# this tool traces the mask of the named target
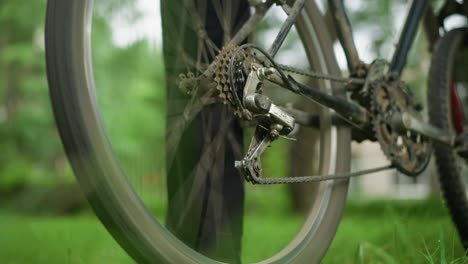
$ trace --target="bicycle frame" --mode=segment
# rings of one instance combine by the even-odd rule
[[[405,67],[408,54],[418,29],[419,22],[424,19],[424,24],[431,46],[439,36],[438,29],[442,26],[441,22],[448,16],[456,13],[468,15],[468,1],[461,4],[453,0],[447,0],[439,15],[435,16],[427,0],[413,0],[408,11],[400,36],[387,73],[393,79],[399,79]],[[328,108],[335,110],[347,123],[362,130],[371,121],[369,110],[361,106],[307,86],[295,81],[291,76],[289,81],[283,73],[263,77],[295,93],[300,94]],[[375,77],[367,73],[368,66],[361,61],[353,38],[352,31],[342,0],[328,0],[329,14],[331,14],[337,36],[344,51],[351,77],[356,77],[365,82]],[[409,114],[401,113],[401,116],[395,117],[394,124],[398,129],[418,133],[451,147],[455,147],[456,138],[427,123],[421,121]],[[267,53],[263,52],[272,62],[275,55],[304,6],[306,0],[296,0],[291,8],[285,1],[283,7],[288,16]],[[241,40],[251,32],[253,27],[264,15],[266,11],[276,0],[270,0],[265,2],[252,0],[256,11],[229,43],[229,45],[238,45]],[[204,76],[209,76],[213,71],[213,65],[209,66]],[[364,76],[357,76],[359,67],[364,68]],[[350,93],[354,87],[347,87]]]
[[[406,64],[407,57],[418,29],[418,25],[424,15],[425,11],[428,6],[428,1],[424,0],[413,0],[410,7],[409,11],[406,16],[404,24],[395,50],[393,54],[389,69],[391,73],[400,76]],[[351,26],[344,8],[342,0],[329,0],[329,8],[332,15],[339,40],[344,50],[348,64],[349,71],[352,72],[361,64],[361,61],[353,39]]]
[[[441,17],[435,16],[431,8],[426,0],[413,0],[406,16],[405,21],[389,66],[389,74],[399,79],[406,65],[408,54],[413,42],[418,29],[419,22],[424,19],[424,24],[428,38],[432,45],[439,36],[438,29],[441,25],[441,21],[448,16],[455,13],[460,13],[465,14],[468,10],[468,2],[464,2],[464,5],[458,4],[454,1],[448,0],[442,10]],[[347,61],[349,71],[351,74],[355,73],[359,66],[363,65],[360,59],[352,34],[352,29],[347,16],[342,0],[329,0],[328,2],[338,39],[343,48]],[[404,130],[408,130],[425,135],[433,140],[451,147],[456,147],[456,138],[425,122],[419,120],[404,112],[394,124]],[[355,107],[350,111],[350,103],[338,100],[331,95],[328,101],[323,99],[326,95],[316,92],[317,95],[309,97],[323,105],[333,109],[339,113],[347,113],[345,116],[350,123],[357,127],[364,123],[368,120],[365,109]],[[307,96],[306,91],[311,89],[296,82],[296,89]],[[347,108],[346,111],[339,111],[341,108]],[[355,124],[354,120],[360,120]]]

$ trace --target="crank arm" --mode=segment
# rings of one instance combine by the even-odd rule
[[[404,112],[401,114],[395,115],[392,121],[396,127],[401,131],[398,132],[403,133],[409,131],[415,132],[425,136],[430,139],[434,141],[438,142],[453,148],[456,147],[456,136],[451,135],[440,129],[426,122],[420,120],[414,117],[410,113]]]
[[[400,133],[404,133],[406,131],[410,131],[418,133],[425,136],[430,139],[455,149],[458,154],[463,158],[468,159],[468,134],[466,133],[457,136],[451,135],[440,129],[428,123],[422,121],[412,116],[409,113],[405,112],[400,115],[395,116],[393,119],[394,124],[400,129]]]

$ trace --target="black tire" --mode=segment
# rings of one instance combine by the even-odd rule
[[[218,262],[195,251],[178,239],[156,220],[129,183],[114,154],[103,124],[95,92],[91,55],[90,29],[92,24],[93,0],[49,0],[47,10],[46,37],[46,54],[48,79],[55,118],[64,147],[75,174],[88,200],[97,216],[120,245],[139,263],[179,263],[183,264],[198,263],[208,264]],[[334,236],[344,208],[349,180],[336,180],[317,184],[318,192],[301,229],[292,241],[280,252],[261,263],[318,263],[323,257]],[[304,12],[298,22],[298,30],[303,42],[308,43],[306,49],[308,58],[312,68],[325,73],[340,74],[333,52],[333,46],[321,13],[313,1],[308,1]],[[342,173],[349,171],[350,152],[350,130],[348,126],[332,127],[331,112],[327,109],[321,109],[321,127],[326,127],[319,132],[325,137],[321,143],[324,147],[320,149],[324,163],[320,170],[321,174]],[[323,90],[341,97],[346,98],[343,90],[333,86],[329,81],[318,81],[316,86]]]
[[[451,107],[450,86],[454,76],[457,59],[460,54],[460,50],[467,47],[467,37],[468,29],[462,28],[453,30],[447,33],[439,39],[435,46],[432,57],[429,80],[428,100],[430,121],[434,125],[450,133],[455,133],[452,118]],[[466,194],[464,178],[468,176],[462,174],[460,167],[461,163],[466,163],[450,148],[444,145],[435,143],[434,147],[436,162],[439,174],[439,179],[443,195],[452,218],[457,228],[464,247],[468,250],[468,202]],[[465,60],[462,66],[467,69],[468,64]]]

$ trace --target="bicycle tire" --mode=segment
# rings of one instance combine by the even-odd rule
[[[468,31],[465,27],[459,29],[451,30],[439,39],[435,46],[432,57],[430,70],[428,95],[429,113],[430,120],[432,124],[450,133],[454,133],[454,129],[452,121],[450,87],[458,53],[463,46],[466,46],[466,38]],[[460,158],[451,148],[441,144],[434,143],[434,149],[440,184],[445,201],[453,221],[459,233],[462,243],[467,250],[468,248],[468,201],[466,195],[465,184],[460,169]]]
[[[46,49],[47,69],[50,92],[56,122],[65,150],[77,179],[95,213],[118,243],[139,263],[220,263],[198,253],[180,241],[155,219],[134,191],[126,178],[115,157],[103,126],[95,93],[92,68],[89,30],[91,26],[93,1],[89,0],[49,0],[47,8],[46,35]],[[277,254],[261,263],[317,263],[324,255],[336,231],[344,207],[349,180],[335,180],[320,184],[320,196],[327,200],[312,208],[301,230],[286,248]],[[303,39],[308,45],[307,52],[316,69],[332,74],[340,74],[333,51],[333,46],[322,15],[313,1],[308,1],[304,13],[298,21],[298,30]],[[333,146],[322,153],[330,160],[328,168],[321,168],[329,173],[341,173],[349,171],[350,145],[350,130],[348,126],[338,126],[331,129],[335,139]],[[345,98],[345,91],[334,86],[328,81],[319,81],[319,87],[338,96]]]

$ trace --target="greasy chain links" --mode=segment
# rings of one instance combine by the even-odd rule
[[[210,82],[214,83],[217,90],[217,94],[221,101],[230,107],[235,115],[242,119],[255,120],[257,124],[256,131],[245,157],[242,161],[237,161],[235,165],[244,175],[249,182],[260,184],[274,184],[312,182],[347,178],[389,169],[396,168],[409,175],[419,174],[427,165],[431,151],[427,139],[415,133],[402,134],[397,132],[397,128],[392,127],[391,117],[396,113],[409,112],[418,117],[417,106],[408,88],[399,80],[391,80],[383,74],[366,74],[366,79],[360,78],[346,78],[309,71],[305,71],[288,66],[275,63],[268,53],[251,44],[239,46],[229,46],[223,48],[213,62],[214,68],[213,75]],[[368,105],[370,100],[371,125],[384,153],[393,164],[387,166],[351,173],[330,175],[281,178],[263,178],[261,172],[260,156],[272,142],[280,136],[286,136],[291,130],[294,125],[294,119],[273,104],[269,98],[263,95],[263,76],[268,69],[275,69],[282,80],[287,80],[284,72],[301,75],[313,78],[345,83],[354,87],[359,87],[369,90]],[[196,77],[190,72],[187,76],[181,75],[179,87],[190,94],[199,84],[200,76]],[[369,69],[378,68],[376,63],[370,65]]]

